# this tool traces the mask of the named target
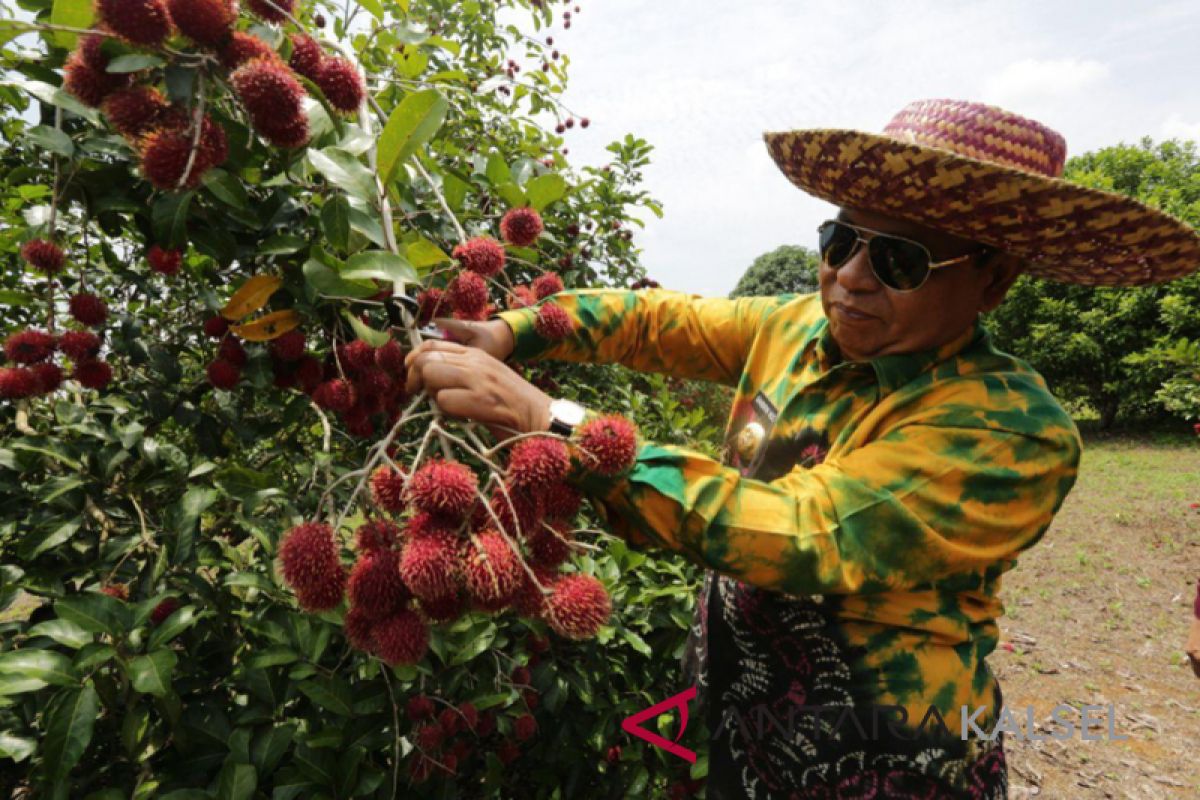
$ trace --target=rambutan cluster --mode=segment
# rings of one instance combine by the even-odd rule
[[[160,124],[141,136],[138,142],[143,176],[156,188],[165,191],[196,188],[207,171],[223,163],[229,154],[225,130],[206,113],[200,121],[199,133],[195,128],[195,121],[184,113],[174,113],[177,109],[169,109],[162,113]]]
[[[337,345],[337,348],[317,374],[306,357],[292,362],[300,389],[311,396],[317,405],[338,415],[350,434],[362,438],[372,438],[381,425],[391,425],[398,419],[407,396],[405,390],[404,352],[396,340],[390,340],[379,348],[361,340]],[[315,385],[310,381],[314,374],[317,379]]]
[[[18,400],[52,394],[60,387],[65,375],[63,367],[51,361],[57,351],[73,361],[72,377],[85,388],[99,390],[105,388],[112,379],[113,373],[110,365],[98,358],[101,345],[100,337],[89,331],[68,331],[58,336],[39,330],[26,328],[13,332],[4,341],[4,355],[14,366],[0,367],[0,399]],[[73,314],[79,313],[90,319],[102,322],[101,311],[106,316],[107,310],[102,301],[91,295],[80,294],[72,297],[70,305]]]
[[[110,57],[101,49],[105,38],[97,33],[81,37],[76,48],[70,55],[64,65],[63,89],[81,102],[92,107],[100,106],[109,95],[128,86],[132,80],[129,74],[106,72]]]
[[[236,95],[250,117],[253,127],[266,140],[277,147],[296,148],[305,145],[309,138],[308,122],[303,109],[304,89],[292,70],[276,56],[251,58],[243,63],[229,75],[229,81]]]

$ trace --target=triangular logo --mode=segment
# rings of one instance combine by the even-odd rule
[[[622,725],[623,730],[691,763],[695,763],[697,757],[695,752],[668,740],[656,733],[641,727],[641,723],[654,718],[676,707],[680,709],[681,721],[680,729],[676,739],[676,743],[682,736],[688,724],[688,702],[698,694],[694,686],[623,720]]]

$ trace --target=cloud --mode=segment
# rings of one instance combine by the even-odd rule
[[[1188,140],[1200,141],[1200,121],[1190,122],[1185,122],[1181,114],[1173,112],[1163,124],[1162,133],[1164,138],[1178,138]]]
[[[985,84],[985,92],[994,103],[1015,105],[1028,104],[1054,97],[1072,96],[1102,81],[1109,73],[1108,65],[1093,59],[1077,59],[1073,58],[1051,59],[1026,58],[1009,64],[988,79]]]

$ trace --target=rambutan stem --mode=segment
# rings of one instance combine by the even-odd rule
[[[14,423],[17,431],[24,435],[31,436],[37,436],[38,432],[29,425],[29,411],[28,400],[22,399],[16,401],[16,415]]]
[[[193,127],[191,147],[184,170],[177,183],[176,190],[182,189],[191,174],[197,155],[202,131],[206,98],[204,92],[204,77],[203,72],[197,71],[196,93],[197,99],[193,112],[192,123]]]
[[[51,154],[54,174],[51,205],[48,223],[48,237],[51,241],[55,241],[55,233],[58,205],[60,197],[60,164],[58,154]],[[55,129],[62,133],[62,108],[55,105]]]
[[[388,668],[384,666],[380,671],[384,678],[390,698],[393,722],[393,759],[392,782],[393,786],[392,797],[397,797],[400,764],[401,738],[398,705],[388,672]]]
[[[320,407],[314,402],[310,400],[310,405],[317,413],[323,426],[322,451],[325,457],[324,471],[326,487],[329,487],[332,482],[331,467],[331,449],[332,429],[328,418]],[[329,502],[328,516],[333,518],[334,504]]]

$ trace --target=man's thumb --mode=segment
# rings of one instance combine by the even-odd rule
[[[452,318],[440,317],[432,320],[433,324],[444,330],[448,340],[467,345],[471,345],[477,334],[474,322]]]

